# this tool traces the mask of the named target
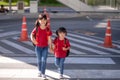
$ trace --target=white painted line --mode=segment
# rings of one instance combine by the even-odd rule
[[[21,42],[25,44],[26,44],[30,46],[33,46],[34,47],[31,41],[26,41],[28,42]]]
[[[79,58],[73,57],[69,57],[68,59],[67,57],[65,63],[70,63],[75,64],[73,63],[82,64],[115,64],[115,62],[110,58]]]
[[[79,45],[71,42],[71,46],[77,47],[82,49],[85,50],[93,52],[97,54],[101,54],[99,55],[106,54],[111,54],[106,52],[101,51],[91,48]]]
[[[81,43],[92,46],[106,50],[111,51],[117,53],[119,53],[120,55],[120,50],[117,50],[109,48],[105,48],[97,44],[91,43],[86,41],[80,40],[82,39],[77,39],[66,36],[69,37],[67,38],[73,41]]]
[[[114,30],[120,30],[119,28],[111,28]]]
[[[13,35],[21,33],[18,31],[12,31],[10,32],[0,33],[0,37],[3,37]]]
[[[70,51],[71,52],[75,54],[87,54],[82,52],[81,52],[77,50],[71,48]]]
[[[1,32],[5,30],[0,29],[0,33]]]
[[[65,63],[72,64],[115,64],[115,62],[110,58],[87,58],[73,57],[67,57],[65,61]],[[37,58],[35,57],[10,57],[12,58],[8,57],[0,57],[0,63],[36,63],[37,62]],[[48,63],[54,63],[54,57],[48,57],[47,62]]]
[[[8,53],[13,54],[15,53],[11,51],[0,46],[0,52],[5,53],[3,54]]]
[[[77,69],[79,70],[65,70],[64,73],[72,77],[73,78],[86,78],[84,79],[89,78],[90,78],[99,80],[103,79],[102,80],[109,78],[107,79],[113,79],[114,80],[115,77],[115,79],[118,78],[120,79],[120,70],[100,70],[102,69],[98,70],[94,69],[90,70],[83,70]],[[101,79],[99,79],[99,78],[100,78]]]
[[[6,40],[2,40],[0,41],[10,46],[22,51],[28,54],[35,54],[35,52],[29,49],[19,45],[13,42]],[[17,53],[17,52],[16,51],[16,53]]]
[[[31,41],[23,41],[22,43],[26,44],[30,46],[34,46],[33,45]],[[17,40],[18,38],[19,37],[14,37],[11,39]]]
[[[74,36],[72,37],[80,38],[91,41],[99,43],[103,43],[103,41],[97,40],[91,38],[83,37],[85,36],[80,36],[70,33],[67,34],[70,36]]]
[[[101,28],[106,28],[107,24],[108,23],[102,22],[100,23],[99,23],[94,27]]]
[[[98,45],[98,46],[93,43],[90,44],[88,41],[87,44],[97,47],[104,49],[104,46],[103,48],[99,46],[99,45],[100,44],[103,44],[103,41],[97,40],[90,38],[85,37],[76,35],[69,33],[67,34],[70,36],[74,36],[72,37],[80,38],[94,42],[95,42],[99,43]],[[111,48],[105,48],[105,49],[113,52],[120,53],[120,50],[116,50]],[[115,46],[118,46],[116,47],[120,48],[120,45],[116,45],[116,43]],[[85,42],[82,41],[82,43],[86,44],[85,43]],[[81,41],[80,39],[79,43]],[[114,44],[113,43],[113,45],[114,45]]]

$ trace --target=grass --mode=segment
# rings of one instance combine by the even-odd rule
[[[0,5],[9,6],[9,3],[8,3],[1,1],[0,0]],[[17,6],[17,2],[13,3],[10,5],[14,6]],[[28,6],[28,4],[29,3],[25,2],[25,6]]]
[[[37,5],[42,6],[65,6],[63,4],[57,3],[40,3]],[[9,3],[8,3],[1,1],[0,0],[0,5],[9,6]],[[17,6],[17,2],[15,2],[10,5],[14,6]],[[30,5],[26,2],[25,1],[25,6],[29,6]]]
[[[62,4],[57,4],[51,3],[52,4],[45,3],[47,4],[43,3],[40,3],[39,6],[65,6]]]

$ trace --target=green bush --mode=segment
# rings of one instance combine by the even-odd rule
[[[64,5],[60,3],[56,0],[40,0],[39,5],[40,6],[47,6],[45,5],[50,6],[62,6]]]
[[[10,0],[13,2],[17,2],[19,0]],[[9,0],[2,0],[5,2],[9,2]]]

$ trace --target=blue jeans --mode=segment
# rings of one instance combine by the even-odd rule
[[[36,45],[35,49],[37,58],[37,63],[39,71],[43,74],[45,74],[46,64],[48,53],[48,47],[37,47]]]
[[[56,65],[59,70],[60,68],[60,74],[63,74],[64,68],[64,64],[65,58],[55,58],[55,65]]]

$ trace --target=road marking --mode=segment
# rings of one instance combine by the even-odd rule
[[[5,30],[0,29],[0,33],[1,32]]]
[[[106,28],[107,27],[107,23],[105,22],[100,22],[102,23],[98,23],[98,24],[94,26],[97,28]]]
[[[33,45],[31,41],[23,41],[22,43],[26,44],[30,46],[34,46]],[[17,37],[12,37],[12,39],[16,40],[20,38]]]
[[[113,51],[111,52],[119,53],[120,55],[120,50],[111,49],[107,48],[105,48],[97,44],[92,43],[85,41],[78,39],[80,40],[67,36],[68,38],[69,39],[73,41],[81,43],[92,46],[106,50]]]
[[[75,44],[77,43],[70,42],[71,46],[77,47],[82,49],[85,50],[93,52],[99,54],[109,54],[109,53],[101,51],[87,47],[81,45]],[[81,41],[76,40],[78,39],[74,39],[69,37],[67,37],[71,39],[69,40],[72,40],[80,42]],[[53,35],[55,35],[54,33]],[[87,45],[87,42],[86,43]]]
[[[13,54],[15,53],[11,51],[0,46],[0,52],[5,53],[3,54],[8,53]]]
[[[87,47],[76,44],[71,42],[71,45],[75,47],[81,48],[81,49],[93,52],[97,54],[102,54],[100,55],[105,54],[109,54],[109,53],[101,51]]]
[[[70,33],[68,33],[68,35],[74,37],[83,39],[88,40],[93,42],[102,43],[104,42],[102,41],[90,38],[84,37],[85,36],[80,36]]]
[[[92,46],[93,46],[107,50],[118,53],[120,53],[120,50],[116,50],[111,48],[105,48],[100,46],[93,43],[82,41],[83,42],[82,43],[91,45]],[[85,37],[76,35],[69,33],[67,34],[70,36],[72,36],[77,38],[81,38],[87,40],[94,42],[96,42],[100,44],[101,42],[103,45],[103,42],[99,40],[97,40],[90,38]],[[73,39],[75,38],[71,38],[74,40],[78,42],[81,42],[81,40],[78,40],[80,41]],[[119,49],[120,47],[120,46],[115,44]],[[70,38],[71,37],[69,37],[69,38]]]
[[[6,40],[1,40],[1,42],[2,42],[17,49],[22,51],[28,54],[35,54],[35,52],[29,49],[19,45],[13,42]],[[16,51],[16,53],[17,53],[17,52]]]
[[[75,54],[85,54],[87,53],[81,52],[79,51],[71,48],[70,51],[71,52]]]
[[[21,33],[18,31],[10,31],[12,32],[8,32],[0,33],[0,37],[4,37],[12,35],[15,35]]]
[[[70,64],[117,64],[110,58],[87,58],[73,57],[67,57],[65,61],[65,63]],[[38,62],[36,61],[36,57],[11,57],[13,58],[9,57],[0,57],[0,63],[34,63]],[[54,57],[48,57],[47,62],[48,63],[54,63]]]

